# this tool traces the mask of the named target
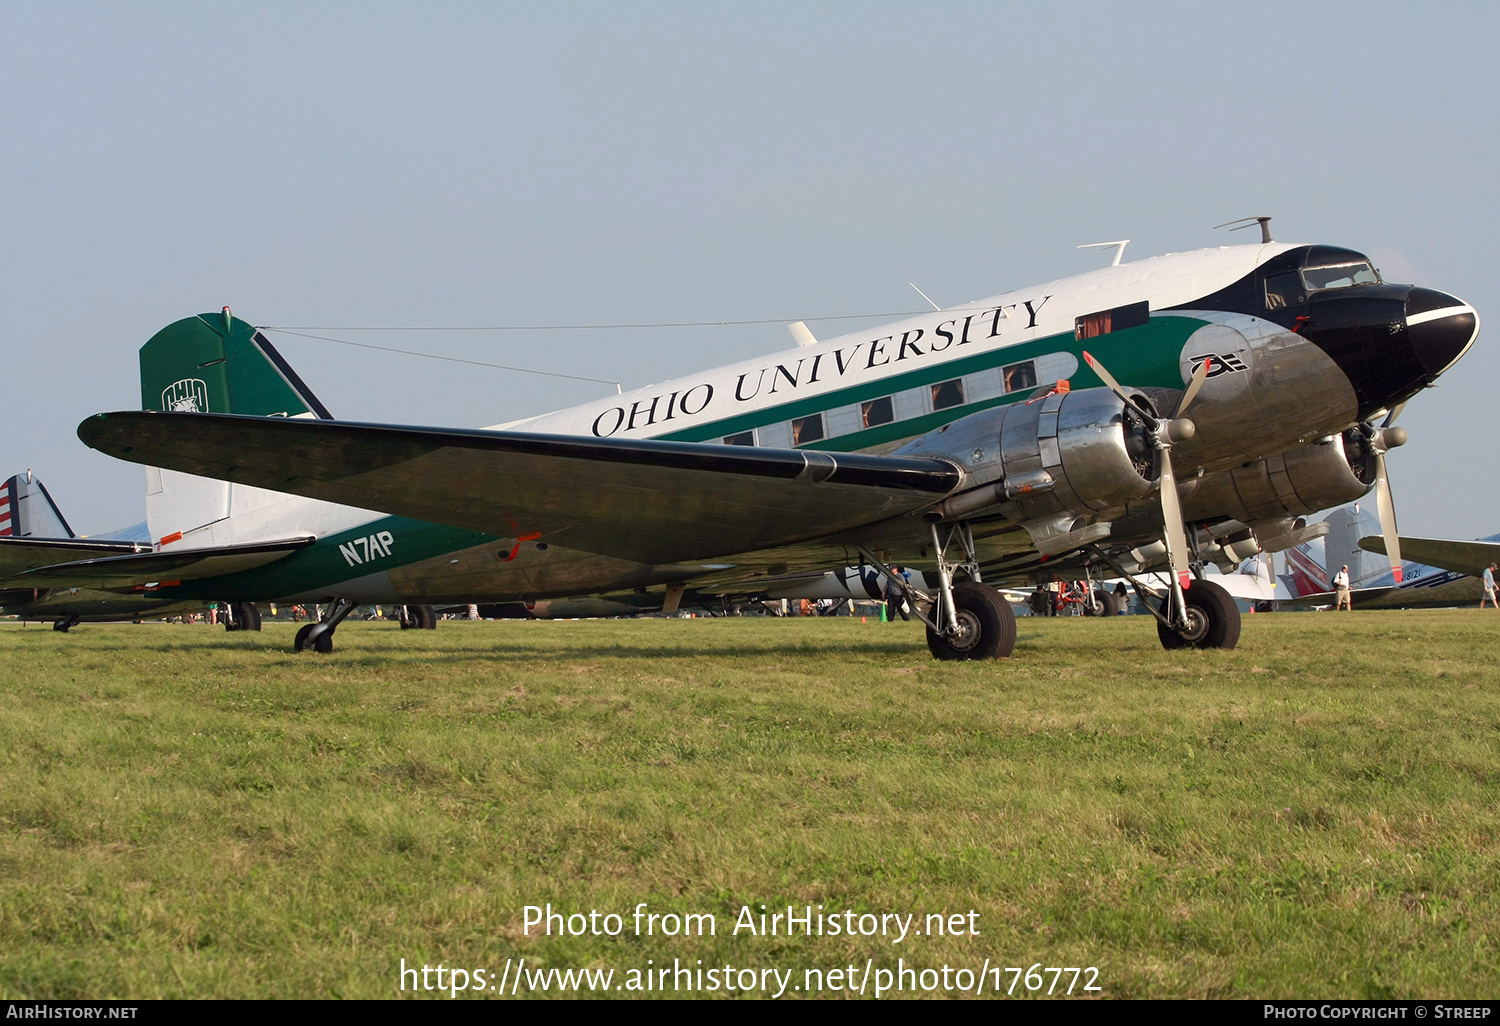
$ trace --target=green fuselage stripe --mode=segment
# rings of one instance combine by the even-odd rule
[[[1155,316],[1148,324],[1081,342],[1070,333],[1062,333],[953,360],[925,368],[827,392],[657,436],[668,441],[705,441],[735,434],[982,371],[1002,367],[1059,352],[1071,352],[1080,363],[1070,383],[1075,390],[1104,384],[1080,356],[1085,348],[1099,356],[1117,378],[1138,387],[1150,385],[1182,388],[1178,357],[1188,337],[1207,322],[1192,317]],[[921,434],[976,411],[1025,399],[1031,388],[983,401],[967,403],[937,412],[807,444],[801,448],[837,451],[856,451]],[[1037,381],[1040,387],[1052,382]]]

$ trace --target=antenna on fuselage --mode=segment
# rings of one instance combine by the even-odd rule
[[[810,347],[816,345],[818,341],[803,321],[795,321],[787,326],[796,343],[800,347]]]
[[[1110,266],[1118,266],[1121,262],[1124,249],[1130,239],[1107,242],[1103,242],[1079,245],[1075,248],[1081,249],[1088,248],[1099,248],[1114,247],[1115,251]]]
[[[914,283],[910,282],[908,284],[925,300],[936,310],[941,312],[942,308],[929,297],[918,287]]]
[[[1215,230],[1233,225],[1230,229],[1232,231],[1250,227],[1253,223],[1258,223],[1261,229],[1262,243],[1269,243],[1273,241],[1269,228],[1269,224],[1272,220],[1272,216],[1253,216],[1234,220],[1214,227]]]

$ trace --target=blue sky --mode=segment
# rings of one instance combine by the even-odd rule
[[[653,322],[805,317],[921,309],[908,280],[946,304],[1093,268],[1103,259],[1076,244],[1130,237],[1129,258],[1244,240],[1210,227],[1242,215],[1272,213],[1278,240],[1345,244],[1371,253],[1387,276],[1452,291],[1496,318],[1496,7],[1477,5],[708,4],[122,4],[0,3],[0,335],[7,384],[0,473],[34,467],[81,532],[108,530],[143,517],[141,471],[83,448],[72,431],[89,413],[139,406],[135,349],[166,322],[226,304],[255,324],[339,327]],[[275,334],[273,339],[338,418],[477,427],[595,398],[602,386],[417,359]],[[1460,366],[1402,416],[1413,440],[1390,457],[1403,533],[1472,537],[1500,529],[1490,449],[1500,358],[1485,335]],[[344,335],[384,345],[641,384],[787,346],[784,326],[584,332]]]

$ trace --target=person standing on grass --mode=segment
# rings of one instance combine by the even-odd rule
[[[1347,563],[1335,576],[1333,580],[1337,596],[1337,610],[1348,609],[1352,612],[1352,597]]]
[[[1496,598],[1496,584],[1494,572],[1497,568],[1497,563],[1493,562],[1484,570],[1482,577],[1484,596],[1480,601],[1479,608],[1483,610],[1486,600],[1499,611],[1500,605]]]

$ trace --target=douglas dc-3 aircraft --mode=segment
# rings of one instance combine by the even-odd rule
[[[148,468],[148,515],[157,551],[30,569],[45,587],[86,580],[178,599],[333,601],[328,616],[299,633],[297,647],[330,651],[334,629],[355,603],[507,601],[665,589],[669,608],[680,591],[748,590],[777,578],[849,566],[932,570],[909,595],[937,659],[1007,657],[1015,642],[1014,613],[990,583],[1026,581],[1039,570],[1072,578],[1169,570],[1170,587],[1149,596],[1164,647],[1234,647],[1240,613],[1201,566],[1287,548],[1311,537],[1298,517],[1377,491],[1388,539],[1396,541],[1383,453],[1406,439],[1393,414],[1468,351],[1480,328],[1474,308],[1441,291],[1383,282],[1367,257],[1346,248],[1273,243],[1262,219],[1262,241],[1125,263],[821,342],[798,330],[799,348],[484,431],[334,422],[253,326],[224,313],[179,320],[142,348],[143,411],[97,414],[77,429],[87,445]]]

